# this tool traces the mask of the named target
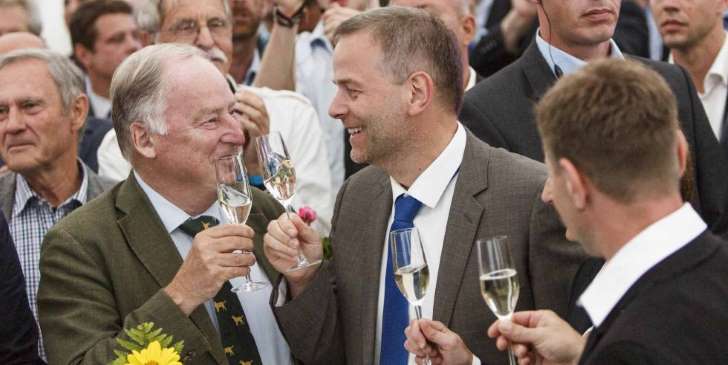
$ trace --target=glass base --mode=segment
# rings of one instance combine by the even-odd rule
[[[231,290],[236,293],[241,291],[246,292],[251,292],[260,290],[266,288],[269,284],[262,282],[248,281],[244,283],[237,287],[233,287]]]
[[[317,260],[318,261],[311,262],[304,258],[303,260],[299,260],[295,265],[289,268],[286,272],[292,272],[304,269],[313,266],[319,265],[322,261],[321,259]]]

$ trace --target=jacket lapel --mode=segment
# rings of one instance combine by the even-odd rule
[[[13,172],[9,172],[0,176],[0,208],[5,216],[8,223],[12,218],[12,211],[15,199],[15,188],[16,174]]]
[[[121,185],[116,204],[117,208],[124,213],[117,222],[131,249],[145,268],[152,276],[160,287],[164,287],[171,282],[183,262],[173,242],[150,203],[132,175]],[[220,344],[219,336],[211,321],[205,307],[201,305],[191,313],[190,318],[209,340],[211,351],[218,363],[224,364],[226,359]]]
[[[372,186],[367,195],[363,190],[358,196],[358,200],[354,206],[369,207],[368,220],[355,225],[356,232],[350,237],[356,237],[360,239],[352,246],[357,248],[357,255],[362,261],[361,267],[363,271],[361,275],[362,280],[360,284],[361,296],[361,315],[362,321],[361,334],[363,354],[362,364],[373,364],[376,345],[376,328],[378,312],[379,289],[381,262],[384,252],[384,241],[392,205],[391,188],[388,176],[383,173],[378,184]]]
[[[715,240],[710,232],[705,231],[685,246],[666,258],[648,271],[633,284],[610,312],[603,322],[590,333],[579,363],[584,364],[620,315],[629,305],[643,293],[656,285],[661,284],[681,274],[698,266],[703,261],[711,257],[723,242]]]
[[[556,81],[556,77],[541,54],[534,40],[524,53],[519,61],[522,65],[523,72],[531,87],[530,92],[528,96],[532,101],[537,102]]]
[[[474,197],[487,188],[487,174],[488,164],[482,162],[482,158],[476,158],[476,138],[468,131],[466,147],[457,180],[449,214],[445,236],[442,249],[440,265],[437,281],[433,313],[433,319],[438,320],[449,326],[459,292],[462,285],[467,263],[473,250],[475,238],[484,209]]]
[[[278,277],[279,273],[275,270],[265,257],[263,242],[263,238],[267,230],[268,219],[261,212],[251,212],[247,221],[247,225],[254,229],[256,234],[254,240],[254,251],[256,258],[256,262],[264,272],[271,283],[275,283],[278,282]]]

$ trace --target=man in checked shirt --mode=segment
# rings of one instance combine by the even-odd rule
[[[112,183],[97,176],[77,157],[77,148],[88,110],[88,97],[83,93],[84,85],[80,71],[64,56],[47,50],[35,49],[23,49],[0,56],[0,154],[11,172],[0,176],[0,208],[9,221],[9,227],[26,281],[26,290],[30,306],[37,322],[36,296],[40,277],[39,266],[41,243],[47,231],[64,216],[110,187]],[[42,341],[39,341],[39,354],[45,359]]]

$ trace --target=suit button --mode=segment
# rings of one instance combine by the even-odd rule
[[[190,360],[197,355],[195,351],[188,351],[184,356],[182,360],[185,362]]]

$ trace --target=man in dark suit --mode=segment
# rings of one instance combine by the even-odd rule
[[[537,5],[540,28],[540,34],[520,59],[498,73],[480,83],[466,95],[459,118],[477,136],[492,146],[506,149],[540,161],[544,159],[541,141],[537,132],[532,109],[534,105],[560,75],[567,74],[576,70],[589,61],[603,57],[623,58],[619,48],[612,39],[620,8],[621,0],[606,0],[599,2],[568,2],[549,0],[539,0]],[[724,182],[728,176],[728,164],[710,127],[697,95],[687,73],[682,69],[662,63],[641,60],[662,75],[671,87],[677,100],[682,128],[690,147],[690,156],[694,166],[692,174],[687,174],[686,179],[693,181],[695,188],[690,201],[715,233],[728,233],[728,217],[724,214],[728,201],[728,189]]]
[[[500,363],[506,360],[481,333],[494,316],[486,309],[479,291],[475,240],[501,234],[509,235],[522,289],[518,308],[546,306],[564,314],[569,282],[583,254],[576,244],[565,241],[553,210],[538,199],[545,178],[542,164],[483,144],[458,123],[456,113],[462,96],[462,64],[454,37],[440,21],[423,10],[409,8],[389,7],[366,12],[342,23],[336,31],[337,44],[334,55],[334,73],[338,91],[329,113],[342,121],[351,136],[352,159],[372,165],[351,177],[339,192],[331,237],[334,257],[319,267],[284,274],[289,297],[274,296],[276,315],[296,357],[308,364],[406,364],[409,359],[402,345],[407,321],[414,317],[394,283],[386,234],[392,229],[415,226],[420,232],[429,266],[429,288],[422,301],[423,316],[440,320],[464,333],[466,343],[479,349],[477,355],[486,363]],[[265,240],[266,253],[274,267],[280,270],[290,266],[300,246],[309,257],[321,257],[320,238],[293,216],[293,223],[284,216],[270,224]]]
[[[25,288],[25,282],[16,251],[4,215],[0,211],[0,323],[4,323],[0,328],[0,363],[17,365],[40,363],[37,350],[37,335],[36,324],[29,306]]]
[[[549,176],[542,198],[555,206],[567,228],[567,237],[578,241],[589,254],[605,259],[607,263],[579,299],[594,324],[592,331],[583,337],[550,310],[516,312],[510,320],[496,322],[488,329],[488,336],[496,338],[498,349],[506,350],[510,342],[520,362],[578,364],[722,364],[728,361],[724,348],[727,340],[728,313],[722,308],[728,289],[723,279],[728,273],[728,245],[707,230],[707,226],[690,204],[683,202],[678,183],[687,166],[688,145],[678,123],[678,113],[670,88],[658,73],[635,61],[599,60],[566,77],[544,96],[536,108],[539,132],[543,139]],[[468,352],[457,335],[440,324],[424,322],[426,337],[437,344],[431,354],[448,359],[458,359]],[[409,328],[407,347],[421,355],[426,339]],[[451,361],[447,364],[462,364],[466,362]]]
[[[147,47],[126,59],[119,67],[112,82],[113,118],[122,151],[133,167],[131,175],[111,191],[70,215],[48,232],[43,243],[39,297],[40,322],[51,364],[108,363],[115,357],[112,350],[119,348],[115,340],[126,329],[150,321],[177,340],[184,340],[184,353],[180,354],[185,364],[224,364],[245,362],[291,364],[290,353],[268,303],[271,287],[255,292],[234,293],[231,286],[241,284],[242,275],[250,273],[255,281],[274,282],[277,274],[265,260],[261,250],[263,233],[270,217],[277,217],[283,210],[270,196],[254,189],[251,196],[253,203],[247,224],[216,224],[230,222],[221,212],[217,198],[214,162],[216,158],[240,152],[244,139],[240,122],[232,116],[235,100],[225,78],[203,52],[191,46],[168,44]],[[235,251],[256,251],[259,262],[253,256]]]
[[[495,73],[516,60],[522,55],[532,41],[538,26],[536,18],[536,7],[531,0],[492,0],[484,25],[487,30],[470,49],[471,66],[481,75],[487,77]],[[622,6],[614,36],[615,41],[624,53],[642,57],[649,57],[649,33],[645,9],[641,1],[625,0]]]

